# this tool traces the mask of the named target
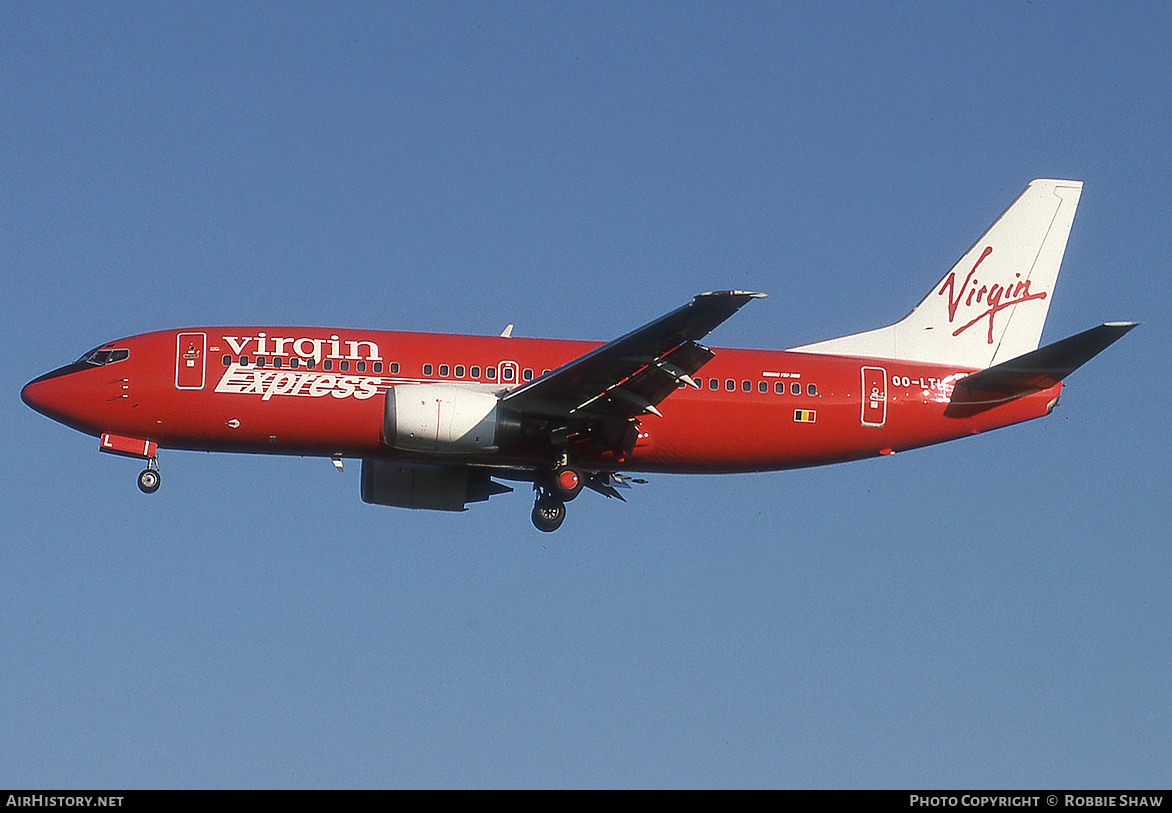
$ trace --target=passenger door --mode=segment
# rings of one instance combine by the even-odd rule
[[[177,340],[175,385],[177,389],[196,390],[203,389],[205,383],[207,338],[205,333],[199,332],[178,333]]]
[[[885,369],[880,367],[862,367],[862,407],[861,422],[863,426],[881,427],[885,424],[886,412],[886,382],[887,378]]]

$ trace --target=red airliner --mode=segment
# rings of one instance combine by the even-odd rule
[[[1056,404],[1065,377],[1135,326],[1132,322],[1107,323],[1038,349],[1039,340],[1082,187],[1080,181],[1034,181],[907,317],[891,326],[782,351],[708,348],[698,342],[759,293],[736,291],[710,292],[610,343],[495,337],[296,327],[201,327],[148,333],[110,342],[25,385],[24,403],[59,422],[100,438],[100,450],[148,461],[137,484],[147,494],[159,488],[158,448],[285,454],[362,459],[361,498],[369,504],[452,511],[513,489],[499,481],[531,482],[536,495],[532,521],[543,532],[560,527],[569,501],[585,488],[620,500],[633,472],[711,473],[779,470],[861,459],[945,441],[1047,415]]]

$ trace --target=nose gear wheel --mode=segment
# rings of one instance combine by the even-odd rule
[[[158,490],[161,483],[161,478],[158,466],[157,459],[149,457],[147,467],[138,476],[137,484],[140,490],[144,493],[150,494]]]

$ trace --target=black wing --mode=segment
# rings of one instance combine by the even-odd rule
[[[628,418],[647,413],[658,414],[656,406],[683,383],[697,386],[690,377],[714,356],[713,352],[697,342],[749,301],[766,294],[737,291],[721,291],[698,295],[689,303],[506,394],[502,402],[519,413],[565,418]]]

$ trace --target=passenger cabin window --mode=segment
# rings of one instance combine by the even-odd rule
[[[289,365],[291,369],[298,369],[300,365],[300,359],[296,358],[292,358]]]
[[[485,376],[489,381],[496,380],[497,375],[495,367],[487,367],[485,371]]]
[[[366,362],[361,360],[356,362],[356,372],[366,372]]]
[[[523,370],[523,377],[525,381],[531,381],[534,376],[534,370],[527,368]]]
[[[394,374],[398,374],[400,369],[398,362],[392,362],[389,369],[390,373]]]
[[[266,359],[259,355],[256,359],[256,366],[261,368],[265,367]]]
[[[433,376],[433,365],[429,363],[423,364],[423,376]]]
[[[758,381],[758,391],[761,393],[767,393],[768,389],[768,384],[764,381]]]
[[[810,382],[807,386],[807,394],[810,396],[817,396],[817,389],[816,384]]]
[[[283,364],[283,360],[280,356],[273,359],[273,368],[281,368]]]
[[[224,355],[222,358],[223,366],[227,367],[230,366],[232,357],[229,355]]]
[[[458,378],[463,378],[465,375],[465,367],[462,365],[456,365],[454,369],[455,377]]]
[[[333,366],[333,361],[330,359],[325,359],[322,364],[324,370],[328,371],[332,370]]]
[[[470,369],[470,377],[474,379],[480,378],[481,370],[479,366],[472,366]]]
[[[785,382],[779,381],[774,384],[775,394],[785,394]]]
[[[735,391],[735,380],[731,379],[726,379],[725,384],[725,389],[730,392]]]
[[[445,378],[449,376],[449,366],[445,364],[441,364],[439,367],[439,376]]]
[[[742,380],[742,390],[747,393],[751,392],[752,386],[750,380]]]
[[[344,359],[339,362],[339,367],[340,371],[349,371],[349,361]]]
[[[794,395],[801,395],[801,386],[799,382],[791,382],[791,393]]]

